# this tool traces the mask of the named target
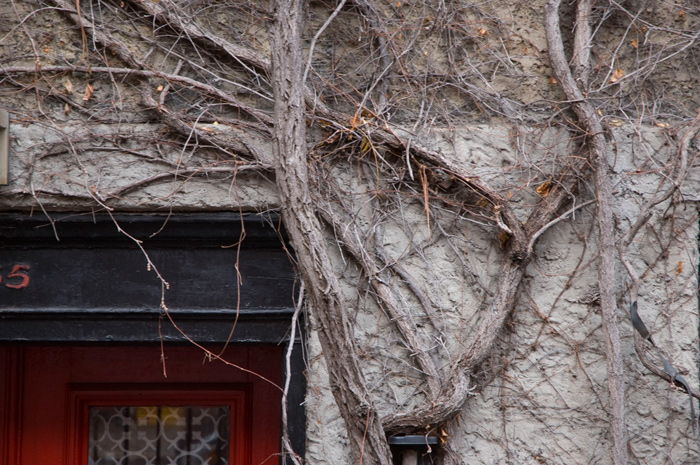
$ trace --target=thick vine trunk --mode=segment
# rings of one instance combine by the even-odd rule
[[[383,428],[372,401],[356,358],[356,349],[340,286],[327,251],[325,239],[309,191],[306,142],[304,89],[302,78],[300,0],[275,0],[273,4],[274,21],[271,32],[272,82],[275,100],[274,127],[273,132],[276,178],[285,226],[295,247],[299,270],[308,290],[309,302],[319,326],[318,334],[328,367],[331,387],[342,416],[346,423],[353,463],[391,465],[391,454]]]
[[[604,131],[598,115],[575,81],[565,57],[559,19],[560,0],[550,0],[545,7],[545,27],[551,66],[568,100],[571,101],[581,127],[585,131],[589,159],[593,167],[598,206],[597,213],[599,236],[599,280],[600,300],[604,333],[606,342],[607,378],[609,397],[609,415],[612,443],[611,455],[613,463],[619,465],[627,465],[627,434],[625,422],[625,392],[624,373],[618,322],[616,312],[614,258],[615,254],[615,243],[613,219],[613,199]],[[588,21],[587,12],[590,11],[586,0],[582,0],[583,5],[579,10],[578,20],[582,22],[576,26],[582,31],[587,30],[588,25],[582,23]],[[580,81],[585,79],[584,71],[588,67],[587,63],[582,63],[577,59]],[[575,48],[573,54],[578,57],[589,56],[587,52]],[[578,47],[589,47],[584,41],[575,41]]]

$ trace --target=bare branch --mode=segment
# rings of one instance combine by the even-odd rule
[[[299,317],[303,308],[305,291],[304,282],[302,281],[299,290],[295,310],[290,323],[290,332],[288,345],[285,357],[285,380],[283,390],[281,410],[282,414],[282,445],[286,457],[290,458],[295,465],[302,465],[303,459],[293,449],[289,435],[287,407],[288,407],[288,395],[291,382],[291,361],[293,350],[295,343],[297,326],[299,323]]]
[[[391,454],[382,425],[367,388],[355,354],[356,350],[341,289],[326,248],[325,240],[309,192],[310,185],[306,163],[306,127],[302,77],[301,30],[301,6],[299,0],[279,0],[272,3],[272,13],[275,19],[271,29],[272,67],[272,82],[275,98],[274,152],[276,160],[277,184],[282,197],[282,211],[285,225],[295,247],[300,271],[310,294],[310,301],[315,317],[319,322],[319,337],[326,355],[333,393],[337,404],[347,425],[351,452],[355,463],[391,465]]]
[[[560,0],[549,0],[545,7],[545,29],[551,66],[555,75],[567,97],[572,103],[580,124],[584,129],[591,163],[594,167],[594,176],[598,206],[599,252],[599,286],[606,346],[607,372],[612,443],[611,453],[613,464],[620,465],[627,465],[627,433],[625,421],[625,391],[624,372],[618,323],[616,315],[615,280],[615,244],[613,218],[612,192],[604,131],[598,116],[577,85],[568,66],[565,57],[559,19]],[[575,48],[574,55],[578,55],[586,52]],[[588,24],[578,24],[577,28],[588,28]]]

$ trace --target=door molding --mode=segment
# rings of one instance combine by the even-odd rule
[[[22,416],[22,399],[24,375],[23,370],[23,350],[16,348],[6,348],[3,358],[0,350],[0,380],[4,380],[0,385],[2,389],[0,397],[0,463],[11,465],[19,464],[21,433],[20,427]]]
[[[67,215],[51,217],[0,214],[0,342],[108,342],[113,343],[184,342],[183,332],[199,342],[281,343],[285,342],[294,310],[295,276],[288,246],[277,215],[245,215],[222,213],[216,214],[142,215]],[[165,264],[160,272],[170,285],[164,292],[168,312],[182,332],[174,327],[161,307],[161,283],[146,258],[146,252]]]
[[[84,465],[88,461],[89,408],[108,406],[142,406],[159,405],[172,407],[179,406],[229,406],[232,421],[229,439],[231,464],[250,462],[251,456],[252,425],[251,410],[251,386],[246,383],[167,384],[163,383],[135,384],[74,384],[69,386],[67,409],[68,427],[65,434],[66,465]]]

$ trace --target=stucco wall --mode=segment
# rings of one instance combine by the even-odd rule
[[[159,136],[168,130],[161,125],[151,124],[88,124],[73,119],[60,123],[28,122],[14,119],[11,124],[12,154],[10,161],[10,185],[0,188],[4,209],[26,210],[35,208],[44,203],[49,210],[70,210],[99,207],[99,203],[109,201],[109,205],[124,211],[155,211],[166,212],[170,209],[208,211],[241,209],[261,211],[278,205],[273,182],[243,167],[238,170],[204,149],[195,153],[166,145],[159,146]],[[227,128],[223,125],[200,125],[209,132],[226,134]],[[49,200],[36,200],[47,196]]]
[[[453,444],[467,463],[602,463],[609,463],[605,352],[597,292],[597,259],[595,218],[589,205],[547,231],[537,245],[513,315],[491,359],[473,378],[474,394],[449,431]],[[698,220],[694,201],[698,177],[694,172],[685,187],[685,202],[659,204],[650,223],[632,244],[627,257],[638,274],[643,274],[639,298],[640,313],[656,342],[693,386],[697,384],[698,349],[696,276]],[[432,296],[445,330],[433,342],[455,352],[469,343],[498,269],[498,231],[464,219],[451,222],[450,246],[445,236],[427,238],[426,217],[420,202],[407,202],[400,216],[425,243],[420,256],[401,247],[407,240],[396,240],[387,226],[385,245],[394,258],[402,262]],[[693,433],[688,395],[649,373],[635,354],[632,329],[628,316],[630,279],[618,261],[617,278],[618,317],[623,338],[630,454],[642,463],[694,463],[698,458],[698,445]],[[474,171],[507,190],[521,185],[534,165],[546,170],[547,162],[565,152],[568,141],[565,131],[531,131],[528,144],[515,145],[507,127],[466,127],[443,135],[437,146],[474,166]],[[615,131],[610,161],[614,174],[617,235],[623,235],[640,213],[641,204],[656,192],[661,178],[655,169],[672,155],[666,132],[658,128],[623,127]],[[410,374],[410,356],[397,347],[398,336],[381,333],[387,323],[370,296],[359,297],[356,335],[361,344],[367,376],[375,393],[385,400],[384,409],[409,406],[423,391]],[[311,331],[308,407],[309,460],[313,463],[347,463],[348,452],[342,450],[343,424],[327,386],[326,366]],[[523,216],[533,195],[520,193]],[[356,216],[368,218],[359,201]],[[578,192],[580,204],[590,199],[585,192]],[[411,309],[417,307],[416,302],[406,302]]]
[[[448,433],[452,442],[468,463],[607,463],[608,453],[604,343],[596,293],[596,235],[591,204],[549,229],[537,244],[512,317],[491,358],[473,378],[474,394]],[[40,124],[12,121],[11,184],[0,188],[0,210],[7,211],[90,211],[99,208],[101,193],[159,176],[160,152],[153,150],[153,158],[145,160],[123,151],[159,130],[149,125],[90,127],[91,139],[86,139],[79,128],[66,128],[71,140]],[[499,243],[495,228],[436,208],[432,220],[444,223],[445,233],[429,235],[424,207],[418,199],[407,197],[399,210],[393,202],[383,213],[381,238],[385,251],[410,272],[433,303],[443,329],[437,335],[427,329],[421,336],[444,348],[442,357],[468,345],[493,285],[499,262]],[[630,247],[630,261],[643,276],[639,299],[640,312],[657,343],[693,385],[697,385],[698,348],[696,279],[698,222],[695,206],[696,172],[685,186],[685,202],[659,204],[650,223]],[[625,269],[618,265],[618,316],[623,336],[627,389],[627,415],[631,454],[644,463],[681,463],[698,459],[698,445],[692,434],[688,396],[648,373],[634,352],[631,327],[626,312],[629,302]],[[523,129],[521,144],[505,126],[475,126],[434,133],[433,145],[464,163],[518,202],[523,220],[536,193],[521,187],[536,178],[535,167],[542,170],[565,151],[569,141],[566,131]],[[329,231],[329,247],[335,252],[338,271],[346,283],[346,296],[355,314],[355,334],[363,355],[362,363],[370,386],[384,412],[410,407],[426,400],[410,361],[371,295],[363,288],[356,268],[337,247]],[[149,182],[142,188],[125,190],[123,197],[109,202],[118,211],[167,211],[265,210],[277,207],[273,183],[262,176],[210,175]],[[671,154],[663,129],[623,127],[615,131],[616,150],[610,152],[614,177],[618,234],[624,233],[640,212],[640,205],[656,191],[660,178],[657,169]],[[311,463],[346,463],[343,424],[330,392],[325,366],[311,318],[309,322],[308,458]],[[351,168],[337,170],[338,183],[355,192],[355,224],[360,228],[377,226],[365,204],[371,190]],[[418,320],[426,317],[417,308],[415,298],[406,293],[404,302]],[[104,134],[103,144],[93,150],[80,144]],[[39,200],[12,192],[42,191]],[[130,135],[115,151],[115,134]],[[213,165],[204,153],[200,158],[203,172]],[[585,189],[577,194],[579,204],[591,199]],[[409,250],[408,230],[421,251]],[[164,158],[183,156],[173,152]]]

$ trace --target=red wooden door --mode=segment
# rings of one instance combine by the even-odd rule
[[[280,405],[281,351],[278,347],[229,347],[224,358],[245,370],[216,361],[207,361],[199,349],[191,347],[165,347],[165,377],[160,347],[0,347],[0,429],[0,462],[9,465],[88,465],[88,446],[96,450],[95,441],[87,437],[109,421],[104,419],[115,411],[124,412],[133,417],[140,415],[138,422],[145,424],[150,422],[174,425],[186,420],[169,421],[175,413],[211,418],[210,411],[225,411],[230,416],[221,421],[231,422],[224,431],[224,442],[228,444],[227,463],[238,465],[274,464],[278,462]],[[191,433],[177,433],[184,437],[192,437]],[[195,439],[201,440],[201,433],[195,432]],[[106,445],[106,450],[117,445]]]

